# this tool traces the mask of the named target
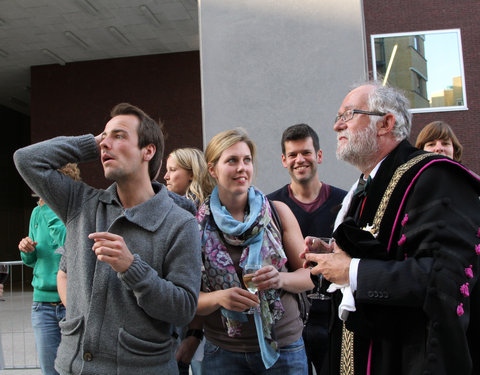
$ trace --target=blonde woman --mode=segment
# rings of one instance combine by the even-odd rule
[[[171,152],[167,160],[166,167],[167,171],[164,177],[168,191],[184,196],[194,202],[197,208],[202,201],[206,198],[204,190],[210,192],[213,188],[213,184],[211,180],[205,177],[207,170],[207,165],[202,151],[196,148],[180,148]],[[179,371],[180,375],[189,375],[189,364],[191,364],[193,375],[201,375],[201,363],[194,358],[201,358],[202,346],[197,354],[196,351],[203,338],[202,321],[201,317],[196,317],[188,326],[180,330],[181,343],[176,353],[176,359],[178,363]]]
[[[202,151],[196,148],[181,148],[173,151],[169,156],[167,160],[166,167],[167,171],[164,177],[166,184],[168,190],[186,197],[194,202],[198,206],[205,199],[204,190],[208,191],[213,189],[209,179],[205,179],[204,176],[207,171],[207,167],[204,156]]]
[[[302,323],[295,294],[313,288],[308,269],[303,269],[299,254],[303,250],[304,244],[299,226],[291,210],[283,202],[274,202],[273,207],[264,194],[252,186],[255,158],[255,145],[243,129],[239,128],[219,133],[208,144],[205,153],[209,174],[217,183],[211,194],[200,207],[197,214],[202,242],[202,254],[204,262],[203,283],[199,298],[197,314],[204,316],[204,327],[206,339],[202,370],[206,374],[307,374],[307,364],[302,335]],[[252,279],[259,292],[254,294],[247,290],[242,282],[242,270],[254,265],[260,265]],[[275,222],[273,209],[278,213],[284,233]],[[251,307],[255,313],[248,314]]]

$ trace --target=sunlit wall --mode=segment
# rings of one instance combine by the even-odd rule
[[[298,123],[307,123],[318,131],[325,160],[319,170],[321,180],[347,189],[359,173],[343,162],[337,161],[335,156],[336,138],[333,128],[333,121],[342,100],[351,84],[366,77],[361,1],[355,0],[301,0],[245,0],[241,1],[199,0],[203,115],[203,132],[205,145],[218,132],[238,126],[245,127],[259,148],[258,156],[256,185],[266,192],[273,191],[289,181],[288,172],[282,167],[280,141],[282,132],[286,127]]]

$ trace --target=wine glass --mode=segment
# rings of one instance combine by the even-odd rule
[[[243,282],[246,288],[250,293],[255,294],[257,293],[258,289],[257,285],[252,281],[253,277],[255,277],[255,272],[262,268],[262,265],[252,264],[248,265],[246,265],[243,269],[242,274]],[[256,310],[256,308],[252,307],[244,312],[246,314],[253,314]]]
[[[328,237],[311,237],[308,246],[308,252],[313,253],[329,253],[333,252],[333,245],[335,241],[334,238]],[[318,283],[314,282],[315,286],[314,290],[306,296],[312,299],[328,300],[332,298],[331,297],[321,292],[320,291],[324,280],[324,276],[320,273],[317,277]],[[318,263],[310,261],[308,264],[311,268],[316,266]],[[311,278],[315,276],[311,274]]]
[[[5,283],[7,280],[9,272],[9,268],[8,264],[0,263],[0,284],[5,284]],[[0,301],[4,301],[4,299],[0,298]]]

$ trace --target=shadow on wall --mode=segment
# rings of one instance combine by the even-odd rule
[[[13,154],[15,150],[30,143],[30,117],[2,106],[0,106],[0,118],[2,118],[3,128],[3,134],[0,140],[0,169],[2,172],[2,179],[0,197],[0,238],[2,238],[2,243],[0,253],[0,261],[10,261],[20,259],[19,251],[17,247],[18,243],[28,232],[29,219],[32,210],[35,205],[35,201],[30,195],[30,190],[22,180],[15,167],[13,161]]]

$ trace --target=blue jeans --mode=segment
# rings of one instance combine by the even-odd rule
[[[212,375],[223,375],[227,374],[244,375],[258,374],[273,375],[308,375],[307,362],[303,340],[301,337],[300,339],[291,344],[284,347],[280,348],[280,356],[275,365],[269,369],[265,369],[260,352],[233,352],[225,350],[213,344],[207,340],[205,346],[204,357],[202,363],[202,373]]]
[[[202,366],[202,361],[192,360],[191,364],[190,364],[192,372],[193,375],[200,375],[203,373],[201,372]]]
[[[32,305],[31,321],[34,332],[37,351],[40,365],[43,375],[59,375],[54,368],[54,363],[61,338],[59,323],[65,316],[65,307],[62,305],[52,305],[48,303],[34,301]]]

